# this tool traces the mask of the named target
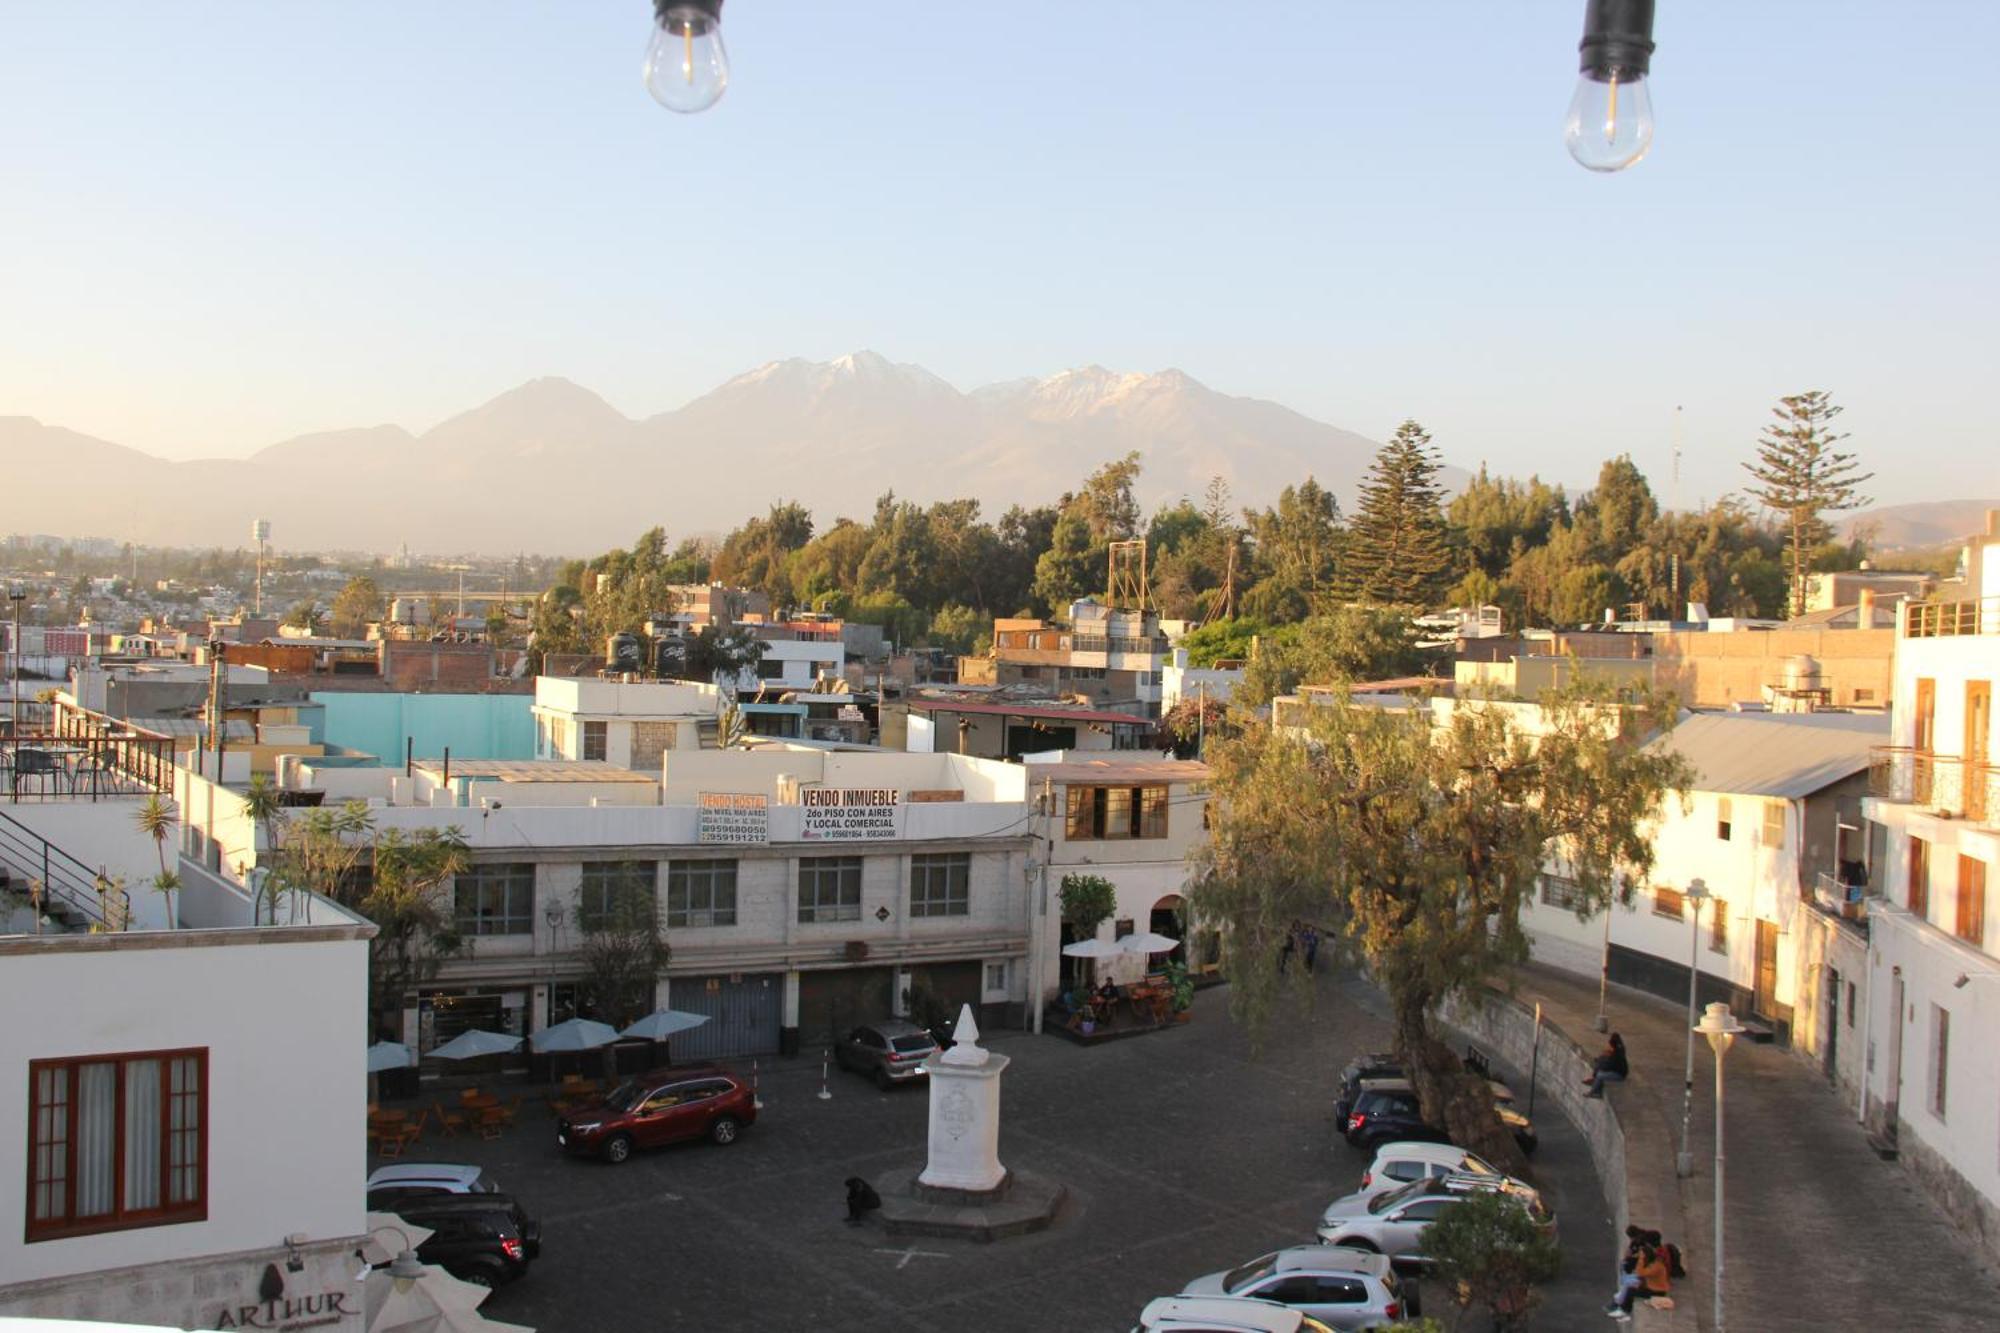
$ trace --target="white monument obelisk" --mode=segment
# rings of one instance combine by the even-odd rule
[[[968,1003],[956,1021],[951,1049],[933,1055],[926,1063],[930,1085],[928,1163],[916,1182],[921,1186],[978,1193],[997,1190],[1008,1176],[997,1155],[1001,1074],[1010,1058],[989,1052],[978,1045],[979,1031]]]

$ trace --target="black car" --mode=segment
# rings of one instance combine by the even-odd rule
[[[1349,1144],[1371,1154],[1383,1143],[1394,1141],[1452,1142],[1447,1132],[1425,1121],[1412,1083],[1402,1078],[1362,1079],[1350,1108],[1340,1127]],[[1493,1084],[1497,1113],[1524,1153],[1533,1154],[1539,1140],[1532,1122],[1513,1107],[1510,1093],[1503,1085]]]
[[[540,1227],[510,1195],[488,1194],[413,1196],[396,1205],[396,1215],[433,1233],[416,1248],[418,1259],[439,1266],[463,1281],[494,1288],[522,1277],[540,1251]]]
[[[1376,1052],[1359,1055],[1349,1062],[1341,1072],[1334,1105],[1336,1122],[1344,1126],[1359,1094],[1361,1081],[1365,1079],[1402,1078],[1405,1071],[1396,1056],[1389,1052]]]

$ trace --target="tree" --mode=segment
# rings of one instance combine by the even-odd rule
[[[1421,671],[1426,657],[1416,648],[1411,607],[1341,606],[1302,621],[1292,632],[1259,642],[1260,651],[1251,659],[1239,697],[1250,706],[1262,705],[1274,696],[1292,693],[1301,684],[1324,685],[1391,678]]]
[[[1111,882],[1099,876],[1083,874],[1066,874],[1060,884],[1060,904],[1061,918],[1079,939],[1093,936],[1103,921],[1111,917],[1116,909],[1116,888]]]
[[[1135,451],[1092,472],[1080,493],[1065,497],[1047,548],[1036,562],[1033,592],[1036,599],[1060,616],[1071,602],[1085,595],[1104,592],[1108,569],[1108,546],[1111,541],[1128,540],[1138,535],[1139,509],[1133,490],[1141,469],[1141,455]]]
[[[631,877],[612,883],[602,903],[578,907],[576,914],[584,990],[590,995],[597,1019],[623,1027],[652,1010],[657,982],[669,963],[670,949],[661,927],[653,885]]]
[[[1562,1255],[1557,1241],[1537,1222],[1521,1199],[1499,1191],[1474,1191],[1444,1211],[1420,1236],[1420,1250],[1433,1264],[1438,1284],[1464,1307],[1482,1307],[1489,1312],[1494,1330],[1525,1329],[1528,1315],[1538,1300],[1534,1288],[1554,1279],[1560,1271]]]
[[[1842,411],[1825,392],[1815,390],[1782,398],[1759,439],[1756,462],[1743,464],[1758,484],[1747,489],[1750,495],[1783,517],[1787,534],[1786,555],[1791,574],[1791,609],[1794,616],[1804,612],[1812,554],[1831,535],[1823,514],[1854,509],[1870,502],[1858,488],[1875,474],[1858,472],[1854,455],[1834,448],[1849,435],[1831,430],[1831,423]]]
[[[169,927],[175,924],[173,893],[180,888],[179,876],[169,870],[166,860],[166,843],[178,821],[171,804],[156,793],[149,795],[136,813],[135,819],[140,831],[154,842],[159,862],[159,870],[151,885],[164,899]]]
[[[373,876],[365,889],[348,891],[347,901],[378,927],[370,944],[369,1011],[380,1031],[397,1023],[409,991],[434,977],[443,959],[457,955],[464,947],[446,884],[471,866],[468,848],[460,829],[454,827],[406,832],[392,828],[377,836],[373,849]]]
[[[307,598],[295,604],[287,613],[282,623],[286,626],[312,633],[317,633],[322,625],[323,617],[315,602]]]
[[[336,596],[332,606],[330,622],[335,637],[354,639],[363,636],[369,623],[380,620],[384,612],[384,599],[374,580],[366,575],[359,575],[350,579]]]
[[[1428,433],[1416,421],[1406,420],[1378,453],[1360,489],[1360,505],[1350,529],[1340,588],[1346,600],[1431,607],[1441,598],[1452,564],[1447,530],[1441,508],[1442,492],[1437,480],[1439,465]]]
[[[927,637],[930,645],[964,655],[974,652],[978,642],[990,633],[992,622],[990,618],[968,607],[950,602],[939,609],[932,619]]]
[[[1212,833],[1193,898],[1198,918],[1222,926],[1223,970],[1232,983],[1231,1010],[1256,1032],[1267,1022],[1281,986],[1280,950],[1295,921],[1310,921],[1362,962],[1390,999],[1395,1047],[1408,1065],[1427,1119],[1491,1161],[1518,1164],[1520,1152],[1494,1113],[1490,1090],[1434,1033],[1436,1006],[1527,955],[1519,914],[1545,865],[1555,863],[1577,886],[1580,914],[1594,914],[1644,876],[1654,857],[1646,826],[1668,791],[1685,788],[1691,776],[1685,759],[1645,740],[1672,724],[1673,704],[1665,695],[1618,707],[1601,687],[1585,683],[1545,696],[1533,736],[1503,707],[1464,703],[1440,721],[1427,709],[1391,710],[1358,705],[1338,695],[1308,709],[1294,728],[1253,728],[1210,744]]]

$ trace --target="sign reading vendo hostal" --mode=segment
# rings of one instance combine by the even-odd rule
[[[803,808],[802,841],[862,841],[897,838],[901,831],[902,800],[897,789],[861,789],[806,787],[799,790],[799,802]]]
[[[698,792],[698,839],[701,844],[754,845],[768,842],[768,801],[763,794],[717,793]]]

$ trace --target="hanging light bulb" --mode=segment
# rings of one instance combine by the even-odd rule
[[[655,0],[655,23],[644,66],[644,79],[650,95],[664,107],[683,114],[706,110],[723,95],[729,76],[727,57],[720,33],[721,0]]]
[[[1573,158],[1584,167],[1597,172],[1616,172],[1637,163],[1649,149],[1655,127],[1648,77],[1650,57],[1655,47],[1652,37],[1655,0],[1587,0],[1584,33],[1580,45],[1580,75],[1565,123],[1565,142]]]

